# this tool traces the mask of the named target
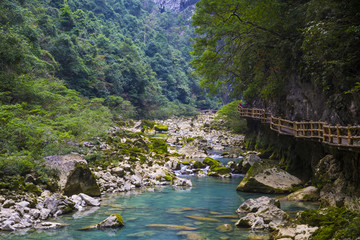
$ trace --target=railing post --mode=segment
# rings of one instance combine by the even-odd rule
[[[314,122],[310,121],[310,136],[313,137],[313,123]]]
[[[333,141],[331,130],[331,125],[328,125],[328,131],[329,143],[332,143]]]
[[[293,122],[293,128],[294,136],[297,137],[297,122]]]
[[[337,144],[341,144],[340,135],[340,133],[339,124],[336,125],[337,137]]]
[[[278,133],[281,133],[281,120],[282,119],[278,118]]]
[[[270,121],[270,128],[273,129],[272,123],[273,125],[273,119],[271,114]]]
[[[325,131],[326,122],[324,122],[322,127],[323,131],[323,142],[326,142],[326,129]]]
[[[348,125],[348,145],[352,145],[352,138],[351,125]]]
[[[306,137],[305,126],[304,121],[301,125],[302,127],[302,131],[303,137]]]

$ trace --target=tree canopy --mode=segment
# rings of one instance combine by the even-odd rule
[[[287,93],[287,85],[291,79],[295,78],[299,81],[311,83],[315,87],[321,89],[330,104],[335,104],[335,96],[347,99],[347,94],[359,92],[360,50],[360,20],[359,15],[360,5],[359,1],[351,0],[344,1],[326,0],[293,1],[273,0],[226,0],[222,1],[202,0],[197,3],[193,22],[197,36],[193,38],[194,44],[192,53],[195,57],[192,63],[201,77],[201,84],[212,92],[218,94],[232,93],[232,97],[236,99],[245,98],[248,102],[259,101],[281,101]]]

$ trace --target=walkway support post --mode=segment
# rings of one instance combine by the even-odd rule
[[[336,125],[337,137],[337,144],[341,144],[340,133],[339,124]]]
[[[348,125],[347,129],[348,127],[348,144],[351,145],[352,145],[352,138],[351,125]]]

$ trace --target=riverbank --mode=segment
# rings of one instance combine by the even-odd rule
[[[198,177],[210,176],[219,179],[229,179],[237,174],[246,174],[244,178],[236,178],[239,184],[238,190],[248,192],[254,191],[257,197],[261,196],[265,193],[287,193],[292,192],[305,186],[301,179],[296,179],[279,168],[277,160],[269,160],[258,157],[263,154],[255,151],[247,153],[244,149],[244,137],[221,130],[212,128],[215,115],[200,115],[196,118],[178,119],[172,119],[156,122],[148,122],[140,121],[122,128],[117,127],[112,129],[107,139],[97,139],[93,142],[81,143],[85,149],[81,154],[47,157],[47,163],[54,162],[59,173],[59,179],[57,191],[50,191],[35,183],[37,179],[28,178],[26,185],[34,184],[36,192],[21,194],[12,194],[0,197],[0,225],[2,230],[30,232],[34,229],[40,230],[66,227],[60,215],[78,212],[75,214],[80,216],[94,213],[103,204],[102,199],[109,194],[133,193],[139,189],[144,192],[159,192],[155,186],[172,186],[179,191],[192,192],[193,182],[183,177],[191,175]],[[252,229],[273,232],[272,239],[280,239],[292,233],[292,237],[301,236],[305,230],[307,238],[318,228],[307,225],[308,217],[294,218],[276,207],[268,206],[269,211],[265,217],[262,211],[242,211],[231,225],[233,231],[239,227],[245,232]],[[312,192],[305,192],[287,196],[288,200],[302,201],[317,200],[317,188]],[[77,192],[81,186],[81,190],[92,189],[86,193],[94,197]],[[246,200],[243,198],[232,211],[232,213]],[[89,187],[89,178],[93,178],[95,185]],[[186,200],[181,207],[189,207]],[[166,131],[160,130],[160,126],[166,126]],[[276,222],[281,215],[284,221]],[[286,188],[282,186],[287,180],[288,184]],[[200,217],[211,218],[211,216],[198,216]],[[222,215],[233,215],[228,212]],[[209,158],[210,155],[219,159]],[[113,208],[117,213],[119,209]],[[216,213],[216,208],[211,210]],[[84,174],[90,171],[90,175]],[[233,226],[235,222],[238,227]]]
[[[57,172],[52,182],[52,189],[47,185],[39,185],[36,176],[30,174],[25,178],[18,178],[24,182],[17,183],[17,191],[7,191],[3,188],[0,198],[0,229],[4,231],[13,231],[21,229],[55,229],[63,226],[62,224],[48,223],[48,219],[75,211],[80,211],[89,205],[95,206],[84,201],[91,196],[79,197],[77,193],[90,189],[86,193],[98,200],[97,196],[108,193],[125,192],[140,188],[167,185],[192,187],[191,181],[176,176],[173,171],[178,168],[183,160],[191,156],[177,153],[175,144],[179,146],[180,142],[189,143],[189,131],[202,141],[214,143],[219,149],[235,143],[240,145],[242,138],[224,137],[225,132],[217,133],[199,129],[204,125],[209,123],[213,116],[204,115],[196,119],[176,120],[176,124],[169,124],[170,128],[169,132],[171,137],[168,138],[170,144],[174,146],[174,149],[168,149],[165,140],[147,137],[148,132],[144,130],[153,131],[153,128],[147,130],[141,122],[137,122],[130,128],[122,128],[116,127],[111,130],[107,139],[97,139],[93,142],[82,142],[82,152],[61,156],[50,156],[46,158],[46,164]],[[198,149],[198,154],[205,154],[207,149]],[[94,183],[89,187],[89,180]],[[178,131],[175,136],[170,134]],[[141,130],[147,132],[141,135]],[[177,139],[173,143],[171,139]]]

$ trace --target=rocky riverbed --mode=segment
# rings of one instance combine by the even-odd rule
[[[46,164],[57,172],[56,191],[49,191],[35,184],[37,179],[27,178],[27,185],[33,186],[34,191],[23,194],[14,193],[9,196],[0,196],[0,229],[4,231],[13,231],[21,229],[56,229],[65,225],[47,220],[74,211],[83,211],[96,208],[101,204],[101,196],[107,193],[127,192],[137,188],[145,188],[166,185],[191,188],[193,183],[180,175],[207,176],[225,178],[229,178],[234,174],[246,174],[236,190],[265,193],[289,193],[301,188],[302,184],[301,180],[289,174],[273,163],[260,158],[258,152],[248,152],[243,149],[244,136],[210,128],[215,115],[200,115],[196,118],[178,119],[174,118],[155,123],[168,128],[165,136],[160,127],[144,125],[141,121],[137,122],[130,127],[123,128],[115,127],[110,131],[107,139],[97,139],[93,142],[82,142],[82,152],[59,156],[49,156],[45,158]],[[275,233],[272,238],[279,239],[286,238],[289,232],[294,233],[290,239],[307,239],[316,229],[305,225],[301,226],[294,225],[289,216],[279,208],[278,200],[261,198],[244,202],[237,211],[240,219],[235,225],[239,227],[248,227],[252,229],[266,229]],[[303,200],[317,200],[319,194],[316,188],[303,190],[288,196],[288,199]],[[222,153],[223,157],[234,159],[225,164],[209,156],[215,153]],[[298,238],[303,234],[307,238]]]

